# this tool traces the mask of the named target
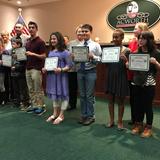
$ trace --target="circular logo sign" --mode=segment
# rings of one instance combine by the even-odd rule
[[[156,24],[160,19],[160,5],[155,2],[147,0],[133,0],[135,1],[127,0],[129,1],[125,1],[117,5],[113,8],[111,10],[108,14],[106,20],[109,25],[114,29],[118,28],[122,28],[125,32],[131,32],[134,30],[134,26],[139,22],[143,22],[147,23],[149,28]]]

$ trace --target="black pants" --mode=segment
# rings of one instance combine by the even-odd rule
[[[26,81],[26,77],[24,76],[14,76],[16,77],[12,77],[12,81],[13,91],[15,102],[16,104],[20,104],[21,101],[24,105],[28,105],[29,103],[29,94],[27,85]]]
[[[129,81],[130,95],[130,100],[131,114],[131,120],[134,124],[135,120],[135,114],[134,103],[134,99],[133,88],[133,84],[132,86],[131,81]]]
[[[11,73],[10,68],[7,68],[6,66],[5,74],[5,78],[4,83],[5,87],[4,100],[6,102],[8,102],[12,100],[13,98],[13,89],[11,79]]]
[[[0,92],[0,106],[2,103],[5,99],[4,100],[5,94],[5,92]]]
[[[78,89],[77,80],[77,72],[68,72],[69,86],[69,102],[70,108],[76,108],[77,102],[77,87]]]
[[[133,91],[134,101],[133,106],[135,110],[135,121],[138,122],[142,123],[144,119],[145,114],[146,116],[146,122],[147,120],[146,124],[150,126],[152,125],[153,121],[153,115],[152,104],[155,93],[155,86],[143,86],[145,87],[139,86],[134,86],[133,84]]]

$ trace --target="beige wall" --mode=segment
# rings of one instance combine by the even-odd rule
[[[0,2],[0,32],[4,30],[5,30],[10,32],[13,28],[13,26],[14,26],[17,19],[18,13],[17,8],[9,5],[3,4],[5,3]]]
[[[40,5],[24,8],[22,14],[24,18],[27,23],[31,20],[35,21],[38,23],[39,27],[39,35],[46,41],[48,41],[48,38],[51,32],[55,31],[59,31],[66,35],[68,35],[72,40],[74,37],[74,31],[77,25],[81,24],[82,23],[88,23],[92,25],[94,27],[93,38],[96,36],[100,37],[102,43],[103,42],[110,42],[112,38],[112,34],[113,30],[110,28],[106,22],[106,16],[113,6],[118,3],[122,1],[120,0],[80,0],[82,1],[76,0],[61,0],[63,1],[59,1],[46,4]],[[10,6],[2,5],[0,4],[1,18],[0,18],[2,26],[0,26],[0,30],[5,28],[5,27],[10,30],[11,30],[11,26],[13,26],[17,18],[17,9]],[[160,27],[160,22],[158,22],[155,26],[151,28],[155,35],[155,40],[160,39],[160,35],[158,30]],[[125,37],[125,41],[129,41],[127,40],[133,35],[131,34],[126,34]],[[6,20],[6,15],[7,17],[11,16],[12,17],[8,19],[10,20]],[[157,2],[160,4],[160,0],[154,0]],[[6,10],[10,12],[5,13]]]

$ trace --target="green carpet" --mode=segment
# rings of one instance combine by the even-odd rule
[[[52,112],[52,103],[47,98],[46,101],[48,108],[47,112],[44,115],[40,116],[19,111],[19,109],[8,106],[0,107],[0,160],[159,160],[160,158],[160,108],[156,107],[154,109],[154,122],[153,127],[154,133],[153,137],[146,139],[136,136],[131,135],[130,130],[130,126],[127,125],[130,115],[130,107],[126,106],[125,110],[124,119],[124,124],[126,128],[124,131],[118,131],[116,127],[109,129],[104,127],[104,125],[107,121],[108,117],[107,102],[103,100],[98,99],[96,103],[96,122],[89,126],[83,126],[77,123],[80,113],[80,109],[78,104],[78,110],[71,111],[65,113],[65,120],[61,125],[55,126],[50,123],[46,123],[45,120]],[[117,118],[117,107],[115,107],[116,115]]]

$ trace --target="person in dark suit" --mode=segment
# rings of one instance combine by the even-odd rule
[[[77,79],[77,74],[75,65],[73,65],[73,66],[68,73],[69,81],[69,106],[67,110],[70,111],[76,109],[77,101],[77,92],[78,88]],[[71,53],[72,53],[72,46],[76,46],[80,44],[83,40],[82,29],[82,25],[79,25],[76,29],[75,34],[76,32],[76,39],[69,42],[68,44],[68,48]]]

